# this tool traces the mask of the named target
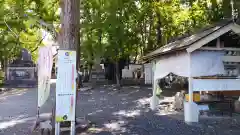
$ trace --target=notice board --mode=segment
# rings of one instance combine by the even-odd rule
[[[56,88],[56,120],[57,122],[68,121],[75,121],[75,115],[76,95],[76,80],[77,76],[76,67],[76,51],[60,50],[58,52],[58,66]]]

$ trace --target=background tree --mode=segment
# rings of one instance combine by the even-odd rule
[[[108,58],[114,63],[116,68],[120,59],[129,59],[136,64],[140,57],[176,39],[176,37],[191,33],[208,25],[226,18],[231,18],[232,14],[231,4],[231,0],[174,0],[168,1],[158,0],[154,1],[138,0],[116,0],[112,1],[106,0],[82,0],[80,11],[81,33],[80,37],[81,43],[81,55],[88,65],[90,72],[94,64],[99,64],[101,58]],[[61,44],[61,40],[60,21],[60,7],[63,6],[60,0],[2,0],[0,3],[0,38],[2,42],[0,44],[0,59],[3,66],[5,61],[10,61],[16,57],[20,49],[24,47],[32,52],[34,59],[37,57],[37,48],[43,43],[39,42],[42,40],[41,30],[45,30],[52,34],[54,40]],[[239,1],[233,0],[235,9],[239,14]],[[80,47],[76,50],[80,51]]]

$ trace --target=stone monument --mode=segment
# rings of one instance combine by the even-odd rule
[[[8,65],[5,80],[5,84],[11,87],[35,87],[37,83],[37,75],[36,66],[32,60],[32,56],[31,55],[26,49],[22,49],[22,50],[19,57],[17,59],[13,60],[13,62]]]

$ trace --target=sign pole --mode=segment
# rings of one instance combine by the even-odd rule
[[[59,122],[55,122],[55,135],[60,135],[60,123]]]
[[[75,135],[75,121],[71,121],[71,126],[70,135]]]
[[[76,82],[78,74],[76,70],[76,76],[74,80],[72,81],[75,81],[75,85],[73,89],[74,91],[75,89],[75,93],[73,97],[74,97],[73,106],[73,114],[72,114],[74,118],[74,119],[71,120],[71,122],[70,135],[75,135],[76,133],[75,128],[76,130],[76,125],[75,127],[76,121],[76,103],[77,99],[76,101],[77,95],[77,80]],[[76,66],[75,67],[76,69]]]

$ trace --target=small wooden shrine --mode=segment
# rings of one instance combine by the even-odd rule
[[[211,93],[220,94],[221,99],[215,100],[220,102],[224,97],[228,95],[235,96],[240,96],[240,26],[236,23],[231,20],[225,20],[200,31],[192,35],[186,36],[176,40],[150,53],[143,58],[147,61],[151,61],[153,68],[153,82],[154,80],[153,89],[153,94],[151,102],[151,108],[156,109],[158,102],[158,97],[156,96],[156,92],[158,80],[166,76],[171,73],[180,76],[184,77],[188,77],[188,90],[189,100],[184,102],[185,122],[197,122],[198,113],[197,109],[199,105],[195,102],[193,93]]]

